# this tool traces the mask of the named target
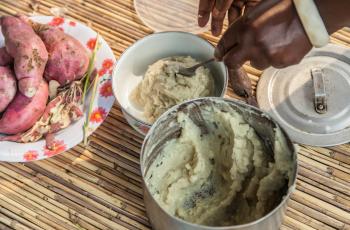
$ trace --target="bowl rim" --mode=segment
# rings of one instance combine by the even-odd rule
[[[119,67],[120,63],[125,56],[126,53],[137,44],[138,44],[143,41],[152,37],[164,34],[184,34],[201,40],[208,44],[215,49],[215,46],[206,39],[194,34],[188,32],[178,31],[165,31],[161,32],[158,32],[147,35],[137,41],[125,49],[120,56],[113,68],[112,75],[112,87],[113,93],[118,103],[123,111],[134,120],[140,123],[149,127],[150,127],[156,122],[153,122],[153,124],[139,119],[134,116],[129,112],[123,106],[120,102],[117,95],[117,87],[118,87],[113,79],[115,78],[116,72]],[[225,69],[224,76],[224,83],[223,88],[221,91],[219,98],[223,98],[225,95],[227,91],[229,75],[227,66],[223,63]],[[194,99],[189,99],[192,100]],[[173,107],[169,108],[170,109]]]
[[[206,100],[220,100],[235,104],[241,106],[243,106],[254,111],[259,112],[263,116],[267,118],[273,122],[281,131],[284,137],[291,143],[291,151],[293,155],[293,167],[296,169],[293,173],[293,177],[291,185],[289,186],[286,194],[282,198],[279,204],[272,210],[262,217],[254,221],[243,224],[238,225],[222,226],[208,226],[189,222],[182,219],[176,216],[170,214],[164,209],[159,204],[154,198],[151,194],[147,185],[145,181],[145,177],[144,172],[145,166],[143,163],[144,154],[147,143],[156,126],[157,125],[153,125],[145,137],[141,148],[140,155],[140,167],[144,193],[147,192],[150,198],[155,205],[166,215],[170,218],[174,219],[182,224],[197,228],[200,228],[204,230],[235,230],[244,229],[258,224],[264,221],[276,213],[287,203],[290,198],[291,194],[295,191],[298,172],[299,171],[298,156],[297,151],[298,153],[297,145],[294,144],[288,134],[284,129],[277,121],[266,112],[262,110],[251,105],[245,103],[237,99],[232,98],[210,97],[195,98],[197,99],[188,100],[180,104],[174,106],[168,110],[159,117],[156,122],[160,121],[165,118],[168,114],[172,113],[180,107],[188,104],[192,102],[196,102]]]

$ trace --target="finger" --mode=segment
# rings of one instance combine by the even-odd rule
[[[216,0],[215,5],[212,12],[212,24],[211,22],[212,28],[211,27],[213,36],[217,36],[221,33],[225,16],[231,5],[233,1],[234,0]]]
[[[237,6],[232,5],[229,10],[228,13],[228,20],[230,25],[236,20],[238,19],[241,14],[241,9],[236,7]]]
[[[237,45],[230,49],[230,51],[224,56],[223,61],[227,67],[232,69],[236,69],[243,65],[249,58],[249,48],[248,48],[242,44],[237,44]]]
[[[200,0],[199,4],[198,17],[198,24],[200,27],[204,27],[208,22],[210,17],[210,14],[214,6],[215,0]]]
[[[251,82],[247,74],[243,68],[244,67],[238,67],[240,68],[230,69],[228,70],[232,88],[237,95],[243,97],[247,97],[252,95],[252,87]]]
[[[228,19],[230,24],[234,22],[234,21],[242,15],[242,12],[245,5],[245,1],[247,0],[235,0],[232,4],[229,10]]]
[[[251,10],[252,9],[262,1],[263,0],[248,0],[245,5],[244,10],[244,14],[250,12]]]
[[[251,95],[252,96],[249,96],[246,100],[249,105],[250,103],[250,105],[258,108],[259,106],[255,96]]]
[[[245,36],[245,32],[243,31],[244,23],[242,19],[240,18],[231,25],[229,27],[225,32],[219,41],[214,53],[215,57],[219,60],[222,60],[226,54],[230,51],[231,48],[235,46],[243,39],[239,38]]]
[[[258,107],[256,99],[253,95],[253,91],[251,81],[243,67],[240,67],[236,69],[230,69],[228,70],[231,84],[232,88],[237,95],[245,98],[248,104],[249,104],[253,106]]]

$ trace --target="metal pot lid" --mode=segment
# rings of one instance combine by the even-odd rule
[[[257,98],[260,108],[268,113],[279,122],[289,135],[293,141],[298,143],[319,146],[328,146],[346,143],[350,141],[350,49],[335,45],[330,44],[322,48],[313,49],[302,61],[301,63],[287,68],[281,69],[270,68],[263,72],[257,88]]]

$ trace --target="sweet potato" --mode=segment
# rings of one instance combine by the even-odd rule
[[[77,120],[83,116],[83,113],[79,106],[82,93],[82,87],[81,83],[76,81],[71,84],[68,90],[60,92],[57,97],[50,101],[47,105],[43,114],[39,120],[28,130],[24,132],[13,135],[0,136],[0,141],[9,141],[23,143],[34,142],[39,140],[44,136],[46,141],[46,146],[49,150],[52,146],[53,134],[69,126],[73,122]]]
[[[43,114],[45,110],[48,97],[48,84],[43,80],[39,83],[39,87],[36,94],[31,98],[26,97],[18,91],[13,101],[9,105],[5,111],[0,121],[0,133],[7,134],[16,134],[27,130],[33,126],[36,122]]]
[[[5,47],[1,47],[3,48],[0,48],[0,66],[5,66],[11,64],[12,64],[13,60],[13,59],[8,53]]]
[[[55,80],[59,82],[61,86],[69,83],[73,81],[81,78],[86,72],[88,67],[89,61],[89,56],[87,51],[80,42],[71,36],[65,33],[56,27],[44,26],[39,25],[34,23],[33,28],[40,28],[35,30],[43,41],[49,53],[49,58],[46,67],[44,75],[47,81]]]
[[[11,101],[12,101],[16,94],[17,89],[16,80],[12,70],[8,67],[0,67],[0,113],[4,111]]]
[[[14,58],[14,69],[18,83],[19,90],[25,97],[33,97],[36,93],[42,80],[48,57],[47,51],[43,42],[28,23],[20,17],[10,16],[3,16],[1,19],[2,32],[5,38],[5,44],[7,52]]]

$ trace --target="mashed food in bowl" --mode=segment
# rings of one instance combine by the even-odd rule
[[[189,56],[175,56],[162,59],[149,66],[142,81],[132,92],[129,99],[138,107],[143,108],[145,118],[147,122],[152,123],[163,113],[173,106],[187,100],[202,97],[211,96],[214,92],[214,81],[209,69],[204,67],[199,67],[196,71],[195,75],[191,77],[188,77],[177,74],[180,67],[190,67],[198,63],[196,60]]]
[[[145,176],[145,181],[150,192],[160,206],[170,214],[193,223],[212,226],[224,226],[242,224],[256,220],[264,216],[279,204],[292,182],[295,170],[293,156],[280,129],[276,127],[273,150],[266,148],[263,141],[259,137],[252,126],[247,123],[242,115],[228,105],[223,104],[220,108],[209,105],[201,109],[200,115],[187,114],[180,111],[177,115],[177,122],[182,130],[180,136],[166,142],[150,166]],[[198,122],[195,118],[199,118],[203,122]]]

